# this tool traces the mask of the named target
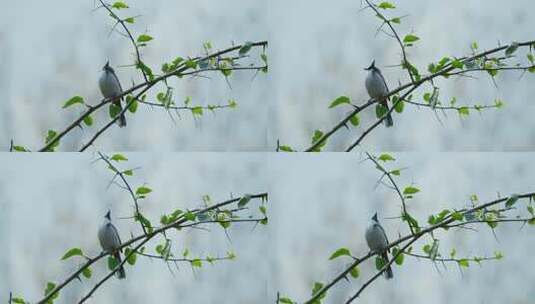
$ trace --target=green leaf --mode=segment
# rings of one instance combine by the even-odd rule
[[[15,145],[11,148],[13,148],[13,151],[18,152],[31,152],[28,149],[22,146],[18,145]]]
[[[13,299],[12,297],[12,303],[19,304],[26,304],[30,302],[26,302],[23,298],[18,297],[14,297]]]
[[[464,106],[457,109],[457,110],[460,116],[468,116],[469,114],[469,108]]]
[[[136,212],[135,216],[135,220],[139,222],[143,225],[144,228],[145,226],[150,234],[153,230],[153,228],[151,222],[144,216],[140,212]]]
[[[195,259],[191,261],[191,265],[194,267],[196,267],[201,268],[202,266],[202,261],[199,259]]]
[[[124,155],[120,154],[114,154],[111,158],[111,160],[118,162],[122,161],[126,161],[128,160]]]
[[[358,265],[354,267],[350,270],[350,275],[355,279],[359,277],[360,273],[358,266]]]
[[[89,266],[85,267],[82,271],[82,274],[85,278],[90,279],[92,275],[92,271],[90,267]]]
[[[138,36],[137,41],[139,43],[143,43],[153,40],[153,36],[152,38],[151,36],[144,34]]]
[[[123,20],[126,22],[132,24],[135,22],[135,17],[129,17]]]
[[[238,201],[237,205],[239,208],[243,208],[244,207],[248,204],[251,199],[251,195],[250,194],[246,194]]]
[[[343,256],[351,256],[351,253],[349,249],[347,248],[340,248],[334,252],[329,258],[329,260],[332,260],[338,257]]]
[[[110,103],[109,108],[109,117],[113,119],[119,114],[122,110],[120,106],[113,103]]]
[[[123,9],[128,8],[128,6],[125,2],[121,1],[117,1],[110,7],[117,9]]]
[[[505,203],[505,206],[508,208],[512,207],[518,200],[519,198],[517,194],[514,194],[510,196]]]
[[[414,35],[410,34],[409,34],[404,37],[403,42],[408,45],[413,43],[414,42],[419,40],[420,38]]]
[[[381,2],[378,6],[378,8],[385,9],[385,10],[388,9],[394,9],[395,7],[395,5],[389,2]]]
[[[531,225],[535,225],[535,217],[533,219],[532,217],[529,221],[528,219],[528,224]]]
[[[381,257],[380,256],[376,256],[375,263],[377,271],[378,270],[382,270],[385,265],[386,265],[386,261]]]
[[[133,176],[133,170],[129,169],[122,172],[124,175],[130,176]]]
[[[461,259],[458,261],[458,265],[462,267],[468,268],[469,266],[469,261],[466,259]]]
[[[419,224],[417,220],[408,213],[404,212],[402,215],[402,220],[407,222],[410,226],[414,228],[414,229],[417,234],[420,230]]]
[[[51,142],[56,138],[57,134],[58,133],[54,130],[50,129],[49,131],[48,129],[47,135],[45,139],[45,144],[49,144]],[[47,150],[50,151],[54,151],[56,147],[58,147],[60,143],[59,139],[58,141],[57,139],[52,146]]]
[[[251,50],[253,42],[248,41],[246,42],[245,42],[243,46],[239,49],[239,54],[240,56],[244,56],[246,54]]]
[[[389,161],[393,161],[396,159],[389,154],[384,153],[382,154],[377,158],[381,161],[385,162]]]
[[[329,105],[329,108],[333,108],[339,105],[344,104],[350,104],[350,98],[346,96],[341,96],[337,98]]]
[[[145,195],[153,191],[152,190],[152,189],[148,187],[144,186],[141,186],[136,189],[136,195]]]
[[[73,256],[83,256],[83,253],[81,249],[79,248],[72,248],[66,252],[61,259],[62,260],[68,259],[69,258]]]
[[[62,107],[62,108],[66,108],[76,104],[84,104],[84,100],[83,97],[79,96],[75,96],[73,97],[67,101],[66,101]]]
[[[460,69],[462,69],[464,65],[463,62],[459,61],[461,60],[454,59],[456,60],[452,61],[451,66],[452,64],[452,67]]]
[[[314,284],[312,290],[312,296],[316,295],[323,287],[324,286],[323,283],[319,282],[314,282]],[[325,293],[319,298],[320,299],[324,298],[325,294]]]
[[[518,48],[518,43],[516,42],[512,42],[507,48],[505,51],[506,56],[510,56],[514,53],[515,53]]]
[[[452,213],[451,217],[456,221],[462,221],[464,217],[462,213],[457,211],[453,213]]]
[[[279,303],[286,304],[294,304],[294,302],[290,299],[286,297],[283,297],[279,298]]]
[[[386,106],[385,106],[381,104],[377,104],[375,109],[376,111],[376,117],[379,119],[383,117],[389,111]]]
[[[92,119],[91,115],[86,115],[83,119],[84,124],[89,127],[93,125],[93,117]]]
[[[404,255],[402,251],[401,253],[398,247],[394,247],[392,251],[392,257],[395,257],[399,252],[399,254],[396,258],[395,263],[398,265],[402,265],[402,264],[404,260]]]
[[[324,134],[321,130],[315,130],[312,139],[312,144],[316,144],[322,138]],[[316,151],[320,151],[322,147],[326,144],[326,143],[325,139],[315,150]]]
[[[411,195],[419,192],[421,191],[417,188],[412,186],[409,186],[405,188],[403,192],[404,195]]]
[[[398,113],[402,113],[404,109],[405,102],[404,101],[400,101],[396,103],[394,103],[395,107],[395,111]]]
[[[390,19],[390,22],[397,24],[400,24],[401,22],[401,18],[397,17],[395,18]]]
[[[203,116],[201,115],[203,115],[203,111],[202,107],[198,106],[196,107],[191,108],[191,111],[193,115]]]
[[[352,116],[349,121],[350,121],[351,124],[356,127],[357,126],[360,124],[360,120],[358,114],[356,114]]]
[[[127,262],[128,264],[133,265],[136,263],[137,259],[137,253],[135,252],[133,252],[133,250],[127,247],[125,250],[125,257],[127,257]]]
[[[47,283],[44,294],[47,296],[53,291],[56,286],[56,284],[52,282],[47,282]],[[59,296],[59,292],[56,292],[51,298],[51,300],[55,299]]]
[[[113,271],[120,263],[114,256],[110,255],[108,257],[108,269],[111,271]]]
[[[281,145],[280,147],[279,145],[279,151],[288,152],[296,152],[289,146],[285,145]]]
[[[138,105],[138,101],[136,100],[131,101],[132,98],[133,100],[133,97],[130,98],[130,101],[127,95],[126,103],[130,105],[128,109],[131,113],[135,113],[137,111]]]

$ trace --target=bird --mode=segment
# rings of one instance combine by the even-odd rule
[[[102,94],[105,98],[113,98],[119,96],[123,93],[121,85],[119,80],[113,68],[109,64],[109,60],[104,66],[102,70],[103,71],[99,80],[99,87]],[[126,127],[126,118],[123,112],[117,122],[120,127]],[[122,96],[121,98],[117,98],[112,101],[122,111],[121,101],[123,100]]]
[[[373,60],[370,67],[363,69],[369,71],[365,81],[365,86],[368,93],[370,97],[378,102],[389,110],[388,104],[389,98],[385,97],[389,91],[385,80],[381,72],[375,65],[375,60]],[[392,127],[394,122],[390,113],[388,113],[385,120],[385,125],[388,127]]]
[[[112,224],[111,219],[111,211],[106,212],[104,224],[100,228],[98,232],[98,238],[101,246],[104,251],[108,253],[112,254],[119,264],[121,263],[121,250],[118,248],[121,246],[121,242],[119,234],[117,228]],[[123,279],[126,277],[124,267],[121,265],[116,274],[119,279]]]
[[[371,219],[371,222],[365,233],[365,236],[368,246],[372,252],[379,254],[387,265],[389,261],[387,249],[389,243],[388,242],[387,236],[383,228],[380,224],[377,218],[377,212]],[[385,272],[385,276],[387,280],[393,278],[393,274],[392,270],[389,265]]]

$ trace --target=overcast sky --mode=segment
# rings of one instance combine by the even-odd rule
[[[221,255],[232,249],[238,257],[235,261],[218,263],[192,272],[189,267],[183,267],[172,275],[164,263],[140,258],[135,268],[127,267],[127,281],[112,280],[96,293],[92,302],[101,304],[119,296],[129,303],[144,303],[151,301],[193,303],[273,303],[277,291],[302,302],[309,296],[313,281],[327,282],[346,266],[347,260],[328,261],[328,257],[339,247],[348,247],[357,257],[367,253],[363,234],[371,216],[377,211],[390,239],[407,232],[403,223],[387,218],[398,216],[401,208],[393,191],[375,184],[380,174],[370,162],[362,162],[362,156],[354,154],[297,155],[265,154],[128,154],[130,167],[140,167],[131,182],[135,185],[146,183],[155,191],[141,205],[147,215],[156,221],[162,213],[178,208],[199,207],[202,195],[209,194],[215,202],[246,193],[269,192],[269,226],[234,225],[229,231],[230,242],[221,229],[186,231],[171,236],[179,254],[185,246],[197,254]],[[124,241],[131,234],[139,234],[139,228],[126,219],[132,209],[128,194],[117,187],[107,187],[111,175],[102,163],[93,163],[93,155],[64,154],[43,156],[0,155],[0,163],[4,173],[0,177],[0,246],[7,249],[0,251],[0,293],[5,299],[9,290],[33,300],[39,299],[47,281],[60,281],[77,267],[76,259],[67,262],[58,260],[70,247],[80,247],[91,256],[100,252],[96,232],[108,207],[113,210],[114,218]],[[534,250],[533,227],[502,223],[496,230],[496,239],[487,226],[476,227],[479,231],[453,230],[436,234],[441,240],[440,252],[446,256],[455,247],[459,256],[466,257],[492,255],[499,250],[506,256],[500,262],[489,262],[461,271],[454,264],[438,270],[428,261],[406,258],[403,267],[394,267],[394,281],[379,280],[363,293],[361,301],[365,303],[390,303],[393,296],[397,303],[421,303],[433,299],[433,303],[528,303],[535,291],[532,283],[535,279],[533,259],[526,258],[526,253]],[[409,211],[423,224],[429,215],[445,208],[466,208],[470,194],[477,194],[482,202],[506,195],[533,191],[534,170],[529,169],[535,155],[525,153],[399,153],[390,168],[405,168],[399,181],[401,187],[413,184],[422,190],[408,204]],[[374,273],[373,261],[367,261],[361,267],[361,278],[350,283],[342,282],[331,291],[327,303],[341,303]],[[58,303],[69,303],[79,298],[104,275],[105,263],[99,262],[93,267],[94,277],[90,282],[76,282],[62,293]],[[525,213],[523,201],[512,215]],[[423,239],[413,247],[418,252],[428,240]]]
[[[347,95],[357,104],[366,101],[364,68],[374,59],[392,88],[399,82],[406,82],[406,73],[393,66],[400,62],[399,49],[394,40],[383,34],[375,35],[379,20],[368,10],[360,11],[360,1],[343,0],[333,3],[322,1],[252,1],[241,0],[221,1],[205,0],[183,3],[169,0],[147,1],[132,0],[125,15],[142,15],[132,27],[134,34],[147,33],[155,38],[143,52],[146,62],[155,69],[177,56],[193,56],[201,53],[203,41],[211,41],[216,49],[227,47],[234,42],[269,40],[268,54],[270,66],[268,75],[240,72],[230,79],[232,90],[219,74],[204,78],[174,80],[176,101],[180,103],[188,96],[200,104],[223,103],[232,98],[238,102],[238,109],[207,115],[196,122],[187,114],[175,123],[163,110],[141,107],[126,129],[113,128],[95,142],[101,149],[158,151],[274,151],[277,139],[299,150],[309,145],[314,129],[328,130],[342,118],[349,108],[326,109],[330,102],[340,95]],[[3,71],[0,83],[0,128],[0,143],[8,148],[10,139],[34,149],[41,145],[47,129],[62,129],[78,115],[77,110],[61,110],[60,105],[73,95],[82,95],[93,105],[100,98],[97,82],[101,68],[108,58],[114,67],[132,63],[131,47],[126,39],[116,34],[108,35],[112,24],[104,10],[93,11],[94,2],[58,0],[53,3],[32,0],[13,3],[0,13],[0,66]],[[500,111],[491,110],[462,119],[455,113],[437,115],[425,108],[407,107],[403,115],[394,115],[395,126],[392,130],[380,127],[362,144],[368,148],[379,147],[386,150],[481,151],[526,151],[535,148],[535,125],[532,115],[535,106],[531,100],[535,90],[533,74],[521,76],[520,72],[506,72],[496,78],[497,88],[486,74],[473,78],[438,80],[441,100],[445,102],[456,96],[459,104],[491,104],[498,98],[506,103]],[[394,16],[406,15],[398,29],[401,35],[412,33],[422,38],[407,51],[410,59],[423,73],[429,63],[446,56],[461,56],[470,52],[469,45],[476,40],[481,49],[490,49],[500,44],[533,39],[531,22],[535,17],[530,0],[517,0],[504,6],[502,1],[398,1],[396,10],[386,12]],[[334,136],[326,150],[342,150],[376,119],[372,110],[361,114],[361,127],[350,131],[342,130]],[[80,146],[95,130],[76,130],[64,140],[61,147],[68,151]],[[125,85],[140,79],[132,68],[118,67],[117,73]],[[424,87],[413,96],[418,100],[429,87]],[[105,114],[95,116],[101,124],[106,119]],[[525,60],[525,52],[518,52],[518,60]]]

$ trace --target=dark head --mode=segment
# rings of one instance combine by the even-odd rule
[[[110,222],[111,220],[111,210],[108,210],[108,211],[105,216],[105,218],[109,220]]]
[[[107,61],[103,68],[104,71],[113,71],[113,70],[109,64],[109,61]]]
[[[378,222],[377,215],[377,211],[372,218],[373,221]]]
[[[370,70],[375,69],[375,61],[374,59],[369,67],[364,69],[365,70]]]

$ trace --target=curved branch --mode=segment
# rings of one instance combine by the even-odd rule
[[[104,257],[108,256],[110,253],[103,252],[95,257],[89,259],[77,270],[67,277],[64,281],[60,283],[43,298],[36,303],[40,304],[44,304],[67,285],[80,276],[80,275],[85,269]],[[121,250],[140,241],[146,242],[155,236],[168,230],[174,228],[179,228],[183,227],[185,223],[190,221],[182,216],[174,222],[154,230],[150,233],[145,234],[134,237],[127,241],[122,243],[120,247],[116,250]],[[193,213],[198,214],[214,210],[240,201],[242,197],[230,199],[202,209],[198,209]],[[251,199],[267,199],[268,195],[267,193],[260,193],[250,196]],[[125,257],[121,265],[128,259]],[[110,274],[113,274],[118,268],[118,267]],[[138,247],[137,248],[130,253],[134,253]]]
[[[141,89],[143,89],[140,93],[136,94],[137,98],[133,98],[122,110],[119,114],[124,114],[129,108],[133,102],[149,89],[158,83],[163,81],[173,76],[179,76],[199,74],[200,73],[210,71],[235,70],[260,70],[265,69],[267,65],[260,67],[229,67],[218,69],[201,69],[189,72],[188,73],[189,67],[185,66],[185,62],[183,62],[175,70],[154,78],[151,82],[151,80],[135,85],[128,89],[118,96],[114,98],[106,98],[101,100],[101,102],[94,106],[88,106],[89,109],[85,112],[73,122],[67,126],[64,130],[58,133],[55,138],[51,140],[37,151],[42,152],[49,151],[55,144],[74,129],[75,127],[80,126],[84,119],[100,108],[118,98],[122,98]],[[196,63],[214,58],[237,51],[245,45],[240,44],[201,57],[196,57],[192,59]],[[102,129],[98,131],[98,135],[93,137],[88,144],[84,145],[81,149],[83,151],[101,134],[112,125],[115,121],[119,119],[120,115],[118,114],[112,121],[105,125]],[[267,41],[259,41],[251,44],[251,47],[267,47],[268,43]]]
[[[377,254],[371,252],[360,258],[355,258],[355,261],[348,267],[322,288],[311,298],[304,303],[311,304],[318,300],[324,294],[337,283],[348,275],[352,269],[368,259],[376,255]],[[421,237],[432,232],[437,229],[446,227],[456,221],[455,219],[450,216],[445,218],[442,222],[423,228],[418,233],[403,236],[392,242],[390,242],[386,249],[388,250],[401,244],[407,241],[411,241],[412,242]],[[500,198],[472,208],[459,211],[463,215],[490,207],[505,202],[512,197],[506,197],[504,198]],[[535,196],[535,192],[531,192],[515,196],[520,199],[530,198]],[[395,261],[394,257],[390,262]],[[462,222],[465,223],[472,223],[470,222]],[[381,270],[384,271],[385,267]]]
[[[411,91],[423,84],[423,83],[431,81],[438,77],[450,75],[452,71],[456,70],[458,68],[448,65],[441,70],[431,74],[422,77],[416,81],[403,84],[392,90],[386,94],[386,97],[390,97],[407,89],[411,88]],[[322,143],[323,143],[347,123],[356,113],[361,112],[357,108],[338,123],[327,133],[323,136],[313,145],[305,150],[307,152],[311,152]],[[466,56],[459,60],[464,63],[490,55],[507,49],[511,45],[504,45],[485,51],[470,56]],[[519,47],[529,47],[535,44],[535,39],[530,41],[521,42],[516,45]],[[364,136],[376,127],[379,123],[372,125]],[[361,136],[355,146],[363,140],[363,136]],[[368,101],[362,107],[370,105]],[[392,112],[391,108],[388,113]],[[402,100],[405,98],[401,98],[398,100]],[[395,109],[395,106],[391,107]],[[354,147],[350,149],[351,151]]]

